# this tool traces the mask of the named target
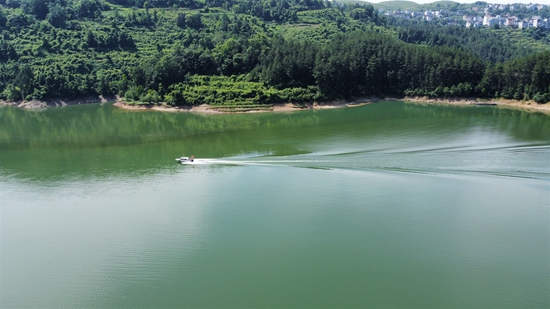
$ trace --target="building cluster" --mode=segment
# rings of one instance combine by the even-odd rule
[[[521,19],[515,16],[505,16],[497,15],[493,16],[490,14],[486,14],[482,17],[478,16],[474,16],[464,15],[462,20],[466,21],[466,27],[493,27],[497,25],[501,27],[513,27],[521,29],[528,28],[550,28],[550,22],[548,18],[543,19],[539,16],[534,15],[529,18],[525,18]]]
[[[409,10],[402,10],[386,11],[380,8],[378,12],[388,16],[409,19],[421,19],[427,21],[444,21],[448,25],[464,25],[467,27],[494,27],[498,25],[500,27],[512,27],[521,29],[530,28],[550,28],[550,19],[541,17],[537,12],[544,9],[549,9],[549,5],[539,4],[514,4],[510,5],[500,4],[486,4],[486,7],[474,6],[466,10],[462,9],[454,10],[448,9],[419,11]]]

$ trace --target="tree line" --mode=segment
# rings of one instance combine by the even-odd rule
[[[500,97],[541,102],[550,101],[550,50],[537,52],[500,40],[498,35],[485,29],[470,29],[419,24],[398,25],[385,19],[370,5],[343,5],[315,0],[232,0],[127,2],[130,0],[20,0],[17,5],[11,2],[0,8],[0,89],[2,98],[10,101],[96,95],[120,95],[130,101],[178,105],[206,103],[221,104],[225,102],[259,104],[289,101],[301,102],[360,96],[413,95],[425,96]],[[65,11],[63,22],[55,19],[59,6]]]
[[[499,35],[487,29],[469,28],[454,26],[445,26],[401,19],[394,19],[391,24],[398,25],[398,35],[399,39],[407,43],[420,44],[424,44],[432,46],[445,46],[472,51],[482,59],[489,62],[502,62],[509,59],[521,57],[534,52],[532,49],[525,46],[515,45],[511,42],[507,40],[503,40]],[[541,35],[538,39],[542,39]]]

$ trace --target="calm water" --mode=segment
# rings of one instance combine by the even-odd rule
[[[283,113],[232,115],[203,115],[119,110],[108,104],[63,107],[36,111],[0,107],[0,308],[257,307],[549,308],[550,300],[550,115],[485,107],[425,106],[392,102],[345,109]],[[194,155],[198,158],[193,166],[176,164],[175,157]]]

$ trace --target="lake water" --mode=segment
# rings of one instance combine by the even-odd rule
[[[549,115],[489,107],[458,107],[387,102],[352,108],[284,113],[210,115],[121,110],[109,104],[28,110],[0,106],[0,308],[131,308],[221,307],[494,308],[549,308],[550,302],[550,119]],[[181,155],[196,155],[195,165],[181,165],[174,160]]]

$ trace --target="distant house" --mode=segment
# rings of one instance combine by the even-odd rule
[[[485,26],[489,26],[490,24],[491,19],[492,21],[492,16],[490,14],[486,14],[483,19],[483,25]]]
[[[494,18],[490,20],[488,26],[491,27],[496,25],[500,25],[500,23],[501,19],[499,18]]]
[[[529,22],[525,21],[520,21],[518,24],[518,28],[521,29],[529,28]]]
[[[497,15],[492,21],[492,25],[494,25],[498,24],[500,26],[505,26],[506,21],[507,20],[499,15]]]
[[[464,21],[458,24],[469,28],[486,27],[517,27],[521,29],[525,28],[536,27],[550,28],[550,23],[546,17],[545,19],[535,15],[542,8],[547,9],[549,5],[529,4],[523,4],[517,3],[512,5],[504,4],[488,4],[485,2],[479,2],[478,5],[466,10],[450,10],[448,9],[434,10],[427,9],[423,11],[401,10],[394,10],[390,11],[379,9],[378,12],[387,16],[392,16],[405,19],[421,19],[427,21],[442,20],[444,25],[448,26],[457,24],[458,20],[462,19]],[[522,13],[522,22],[514,15]],[[496,15],[501,12],[503,15]],[[521,8],[521,12],[516,11]],[[531,12],[525,12],[526,9]]]

